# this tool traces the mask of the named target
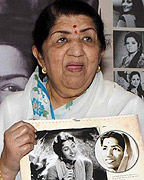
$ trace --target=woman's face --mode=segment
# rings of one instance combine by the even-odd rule
[[[15,91],[23,90],[28,80],[28,70],[26,69],[26,65],[24,57],[22,55],[19,50],[18,51],[15,47],[7,45],[0,45],[0,65],[1,63],[0,70],[0,104],[4,98],[9,94]]]
[[[76,145],[72,140],[68,140],[64,142],[62,148],[62,152],[64,156],[67,160],[73,160],[71,161],[76,160],[78,150]]]
[[[132,85],[137,88],[138,88],[139,85],[141,81],[140,77],[136,74],[132,76],[131,81],[131,85]]]
[[[39,60],[40,64],[46,69],[49,77],[49,82],[55,91],[63,97],[70,97],[78,95],[85,91],[92,81],[96,72],[100,59],[101,55],[96,30],[91,18],[84,15],[71,15],[67,16],[63,14],[56,22],[55,26],[52,29],[48,38],[43,45],[43,60]]]
[[[126,46],[125,44],[127,51],[131,54],[137,52],[139,47],[138,46],[138,42],[134,39],[136,38],[130,37],[129,36],[126,40]]]
[[[117,170],[120,164],[123,157],[124,152],[123,151],[122,147],[118,144],[118,140],[112,137],[108,137],[110,138],[105,138],[103,142],[102,149],[102,154],[105,164],[107,168]]]
[[[132,0],[122,0],[122,7],[124,12],[126,13],[132,10],[133,4]]]

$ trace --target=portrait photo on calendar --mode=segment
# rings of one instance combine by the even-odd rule
[[[103,168],[100,167],[95,157],[95,147],[96,141],[99,135],[97,128],[85,128],[81,129],[67,129],[63,130],[41,131],[37,131],[37,138],[38,142],[33,151],[29,155],[30,164],[31,172],[31,179],[34,180],[42,178],[50,180],[53,179],[63,179],[64,177],[79,180],[83,180],[87,177],[86,179],[90,179],[98,177],[102,180],[106,180],[106,174]]]
[[[124,172],[128,170],[133,167],[136,163],[138,159],[139,155],[138,157],[139,152],[137,144],[133,138],[128,134],[122,131],[121,131],[111,130],[113,131],[108,131],[104,133],[98,138],[95,149],[96,157],[100,165],[105,169],[111,172]]]
[[[36,135],[37,143],[32,151],[21,160],[21,164],[22,180],[50,180],[55,179],[91,180],[95,180],[98,178],[100,180],[113,180],[114,177],[126,177],[130,180],[141,180],[140,178],[144,176],[144,171],[142,171],[144,163],[144,154],[142,138],[139,126],[137,115],[127,115],[124,116],[88,118],[80,120],[67,119],[59,120],[32,120],[26,121],[33,125],[37,130]],[[131,173],[138,177],[135,179],[130,176]]]

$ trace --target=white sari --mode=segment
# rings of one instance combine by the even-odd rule
[[[81,96],[61,107],[53,111],[53,110],[50,106],[50,102],[48,97],[45,92],[45,83],[41,82],[39,78],[39,73],[37,68],[30,78],[26,86],[24,91],[14,93],[9,96],[1,103],[0,108],[0,153],[3,148],[3,137],[5,130],[9,128],[13,124],[21,120],[40,119],[54,119],[73,118],[77,119],[95,117],[101,117],[123,115],[138,114],[140,124],[142,131],[144,126],[144,102],[137,96],[125,90],[119,86],[115,83],[108,81],[103,80],[102,72],[97,73],[94,78],[92,83],[86,91]],[[144,138],[144,131],[141,132]],[[39,85],[38,80],[40,83]]]

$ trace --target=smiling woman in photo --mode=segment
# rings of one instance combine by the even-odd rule
[[[66,132],[62,132],[56,136],[53,142],[53,148],[58,157],[58,159],[50,165],[47,175],[48,174],[46,179],[49,180],[53,179],[54,180],[60,179],[67,180],[69,179],[74,180],[72,179],[81,180],[92,180],[93,168],[92,161],[81,154],[77,146],[74,136]]]
[[[141,80],[141,76],[139,72],[135,71],[132,71],[129,76],[129,84],[128,91],[129,91],[137,95],[143,99],[144,99],[144,90],[142,88]]]
[[[105,169],[112,172],[122,172],[126,171],[130,169],[134,166],[137,161],[138,157],[138,149],[137,145],[132,137],[125,133],[120,131],[108,131],[101,135],[97,143],[96,144],[96,150],[95,148],[96,157],[101,166]]]
[[[122,0],[121,5],[121,11],[122,11],[117,24],[117,27],[144,27],[143,19],[144,17],[144,9],[142,0]]]
[[[115,133],[108,133],[110,134],[106,134],[101,138],[102,154],[106,167],[112,171],[120,172],[118,171],[120,170],[118,170],[121,163],[122,159],[124,155],[125,145],[124,139],[121,134]]]

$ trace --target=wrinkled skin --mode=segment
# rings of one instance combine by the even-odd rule
[[[20,168],[20,162],[21,158],[27,154],[33,149],[35,144],[36,144],[35,135],[36,130],[35,129],[33,126],[28,123],[21,121],[11,126],[6,132],[5,130],[4,139],[4,148],[2,154],[0,163],[1,167],[2,175],[4,179],[9,180],[13,180],[18,172]]]

